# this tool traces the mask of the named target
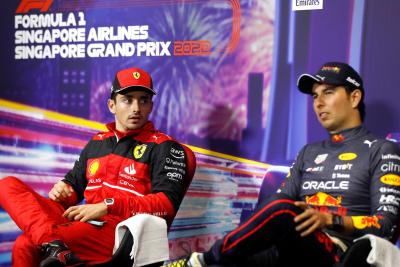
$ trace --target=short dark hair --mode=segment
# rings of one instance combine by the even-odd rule
[[[110,99],[114,101],[115,103],[116,99],[116,95],[118,94],[114,93],[111,93]]]
[[[365,118],[366,114],[366,107],[364,101],[364,90],[351,86],[345,85],[344,87],[348,95],[350,95],[354,90],[359,89],[362,94],[361,99],[357,107],[360,115],[361,121],[363,122]]]
[[[120,93],[118,93],[112,92],[110,98],[112,100],[115,102],[116,102],[116,98],[117,94],[120,94],[122,95],[128,92]],[[140,90],[146,92],[149,96],[152,101],[154,94],[151,94],[144,90]]]

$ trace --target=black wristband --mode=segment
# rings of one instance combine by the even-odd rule
[[[343,217],[335,214],[332,214],[332,226],[331,224],[328,228],[335,231],[343,231],[344,229],[344,221]]]

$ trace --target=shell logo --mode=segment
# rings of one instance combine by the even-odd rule
[[[98,160],[94,160],[96,161],[92,161],[90,164],[88,170],[89,168],[89,175],[91,176],[95,175],[98,169],[99,169],[100,163]]]
[[[354,159],[357,158],[358,155],[354,153],[350,152],[348,153],[343,153],[338,156],[339,159],[343,161],[349,161]]]
[[[386,174],[380,178],[381,182],[385,184],[397,186],[400,186],[400,176],[393,174]]]

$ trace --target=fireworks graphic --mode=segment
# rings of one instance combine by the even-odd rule
[[[147,59],[152,67],[151,71],[156,78],[158,89],[161,93],[156,103],[152,119],[157,126],[183,141],[188,140],[188,136],[192,135],[202,138],[210,137],[237,141],[241,140],[242,131],[246,126],[247,104],[247,81],[249,72],[263,72],[265,77],[264,104],[263,110],[265,115],[268,108],[268,89],[272,59],[274,8],[274,1],[242,1],[241,6],[241,18],[240,41],[236,50],[229,54],[223,51],[228,44],[231,37],[232,25],[232,8],[228,1],[215,1],[195,5],[181,4],[163,9],[153,21],[157,21],[153,28],[151,37],[156,41],[168,37],[172,40],[210,40],[213,46],[213,53],[209,56],[189,56],[154,59]]]
[[[221,62],[226,56],[221,53],[213,53],[207,56],[177,56],[149,61],[161,97],[157,99],[152,119],[158,127],[173,135],[181,140],[187,140],[187,134],[194,134],[195,124],[199,122],[196,113],[208,111],[204,109],[204,95],[210,94],[210,91],[214,89],[212,85]],[[152,20],[157,22],[153,27],[151,38],[155,41],[168,38],[172,41],[191,40],[210,40],[214,51],[221,47],[226,47],[229,42],[231,27],[231,11],[228,3],[216,1],[214,3],[206,2],[199,4],[187,4],[183,3],[172,6],[165,7]],[[210,102],[208,108],[212,108],[213,103]]]
[[[157,127],[183,142],[190,142],[191,137],[221,139],[241,142],[243,129],[247,128],[247,105],[248,75],[253,72],[264,73],[263,106],[264,124],[268,110],[269,83],[271,75],[274,19],[274,0],[240,1],[240,38],[238,44],[234,50],[228,53],[226,49],[231,42],[233,27],[233,8],[229,1],[184,1],[158,7],[144,23],[149,25],[149,41],[171,41],[169,52],[173,53],[175,41],[196,40],[207,40],[211,43],[212,49],[211,55],[203,56],[133,57],[121,60],[111,61],[109,65],[96,67],[101,71],[92,70],[92,84],[100,95],[92,99],[91,105],[101,102],[108,97],[109,81],[104,81],[104,76],[114,79],[109,75],[116,70],[133,66],[142,66],[152,74],[157,94],[151,119]],[[110,115],[101,115],[104,109],[94,108],[91,113],[91,118],[103,121]]]

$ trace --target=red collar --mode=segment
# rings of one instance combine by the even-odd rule
[[[154,126],[152,122],[148,121],[147,121],[145,125],[141,128],[139,129],[131,130],[124,132],[118,131],[116,128],[116,123],[114,122],[106,124],[107,129],[112,132],[116,135],[118,139],[120,139],[127,136],[134,136],[139,134],[145,131],[150,131],[154,130]]]

